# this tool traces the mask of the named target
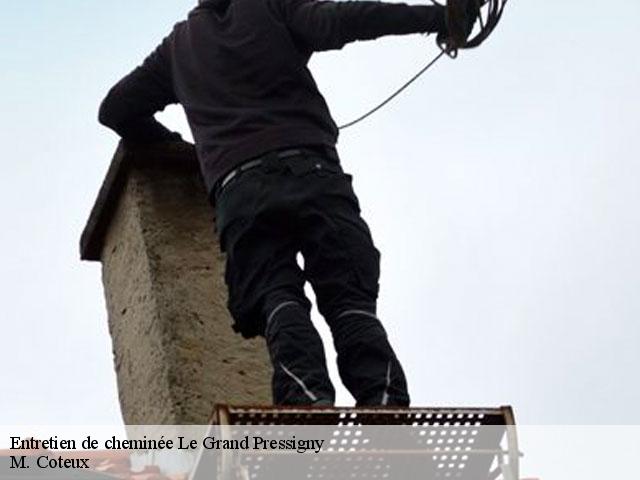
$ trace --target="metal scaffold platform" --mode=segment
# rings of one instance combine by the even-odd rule
[[[218,405],[213,414],[211,432],[220,439],[250,440],[257,438],[298,442],[303,445],[310,438],[323,439],[322,448],[315,452],[301,453],[295,449],[257,448],[221,450],[215,454],[204,452],[191,480],[218,478],[225,480],[311,480],[315,479],[332,480],[372,479],[381,480],[447,479],[466,480],[519,480],[519,452],[513,412],[510,407],[490,408],[324,408],[302,407],[257,407]]]

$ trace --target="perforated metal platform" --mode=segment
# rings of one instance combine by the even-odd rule
[[[311,454],[273,449],[225,451],[217,461],[217,478],[251,480],[321,479],[326,480],[369,479],[396,480],[403,479],[513,480],[518,478],[519,455],[513,413],[510,407],[492,408],[420,408],[402,409],[380,408],[307,408],[245,407],[218,405],[215,410],[213,421],[221,438],[233,439],[260,437],[275,439],[321,438],[325,440],[320,452]]]
[[[487,408],[387,408],[383,407],[365,408],[353,408],[279,407],[265,407],[216,405],[212,418],[213,424],[224,425],[395,425],[436,425],[461,425],[490,426],[511,425],[515,423],[511,407]]]

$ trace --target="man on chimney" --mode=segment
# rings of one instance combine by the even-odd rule
[[[364,220],[348,174],[343,172],[336,148],[338,129],[307,65],[313,52],[337,49],[357,40],[370,40],[386,35],[436,33],[445,38],[454,21],[469,35],[478,13],[477,0],[449,0],[459,4],[460,18],[450,19],[441,5],[415,6],[394,3],[308,0],[202,0],[141,64],[112,88],[100,106],[99,121],[117,132],[128,143],[180,141],[181,137],[156,121],[153,115],[169,104],[180,103],[184,108],[194,139],[205,183],[216,212],[215,222],[222,250],[228,255],[225,274],[234,329],[246,337],[264,336],[274,368],[273,393],[275,405],[334,405],[335,393],[327,371],[324,348],[310,317],[311,305],[302,288],[308,280],[315,291],[318,307],[333,335],[341,380],[360,406],[408,406],[410,401],[405,375],[376,313],[380,256]],[[302,269],[298,262],[300,252],[305,262]]]

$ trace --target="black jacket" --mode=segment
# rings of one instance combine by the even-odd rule
[[[186,20],[176,24],[172,31],[141,65],[114,86],[102,103],[99,114],[100,122],[113,129],[126,140],[137,142],[153,142],[181,138],[156,121],[153,115],[169,104],[179,103],[183,106],[194,137],[206,185],[210,191],[223,174],[246,160],[279,148],[307,145],[335,146],[338,130],[307,66],[312,52],[341,48],[351,41],[373,39],[384,35],[439,31],[444,29],[444,12],[440,6],[422,6],[364,1],[338,2],[311,0],[204,0],[191,12]]]

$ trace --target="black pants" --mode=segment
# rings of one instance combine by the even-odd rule
[[[278,405],[334,404],[335,393],[327,372],[324,349],[320,338],[310,319],[310,303],[303,290],[306,281],[310,282],[315,292],[319,310],[330,327],[338,357],[338,368],[342,381],[360,405],[409,405],[409,399],[404,373],[388,341],[385,330],[376,316],[380,256],[372,241],[369,229],[361,217],[358,202],[351,185],[351,177],[343,173],[337,160],[304,149],[286,158],[273,154],[264,158],[262,164],[238,175],[215,195],[216,223],[222,249],[227,255],[225,278],[229,291],[229,309],[235,322],[234,329],[247,338],[264,335],[274,368],[273,383],[274,403]],[[304,257],[304,271],[297,263],[298,252]]]

